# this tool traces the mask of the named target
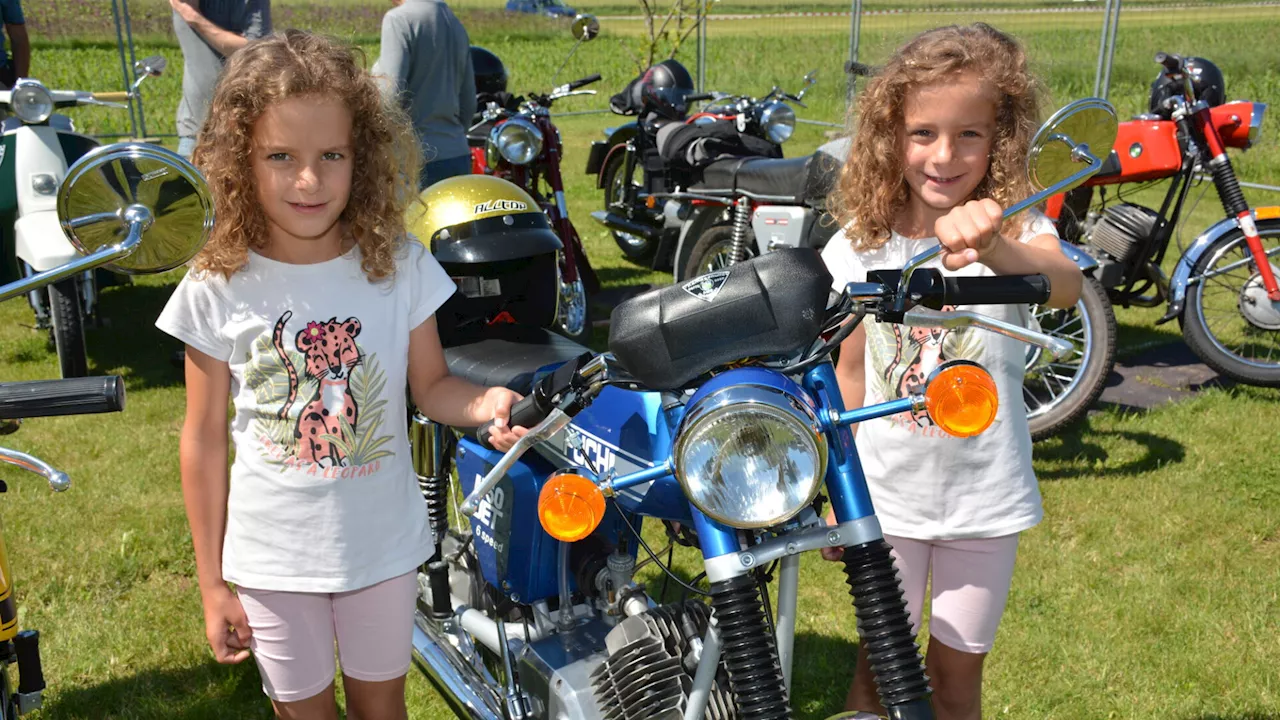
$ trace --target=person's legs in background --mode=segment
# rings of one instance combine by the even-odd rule
[[[436,160],[424,164],[420,176],[420,190],[424,189],[437,182],[455,176],[471,174],[472,159],[470,155],[463,155],[458,157]]]

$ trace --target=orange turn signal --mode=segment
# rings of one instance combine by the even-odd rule
[[[925,391],[926,405],[929,416],[942,429],[949,434],[958,437],[972,437],[986,430],[995,419],[998,406],[998,394],[993,378],[981,365],[968,361],[959,360],[945,363],[938,367],[930,378]]]
[[[542,527],[552,537],[563,542],[576,542],[591,534],[600,523],[605,512],[605,499],[600,489],[589,478],[570,473],[562,473],[551,477],[542,487],[538,500],[538,514]]]

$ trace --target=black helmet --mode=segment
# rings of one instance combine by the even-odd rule
[[[502,93],[506,91],[508,78],[507,72],[504,65],[498,56],[485,48],[478,46],[471,46],[470,50],[474,71],[476,90],[477,94],[487,93],[492,94]]]
[[[1219,68],[1209,60],[1198,57],[1185,57],[1183,61],[1183,67],[1191,79],[1192,88],[1195,99],[1205,102],[1211,107],[1225,103],[1225,79]],[[1168,77],[1163,68],[1152,85],[1149,107],[1149,112],[1164,115],[1169,112],[1162,105],[1170,97],[1183,96],[1182,78],[1175,80]]]
[[[685,97],[693,92],[694,88],[692,77],[684,66],[674,59],[669,59],[652,66],[646,71],[640,84],[642,101],[645,108],[669,119],[677,119],[683,116],[686,108]]]

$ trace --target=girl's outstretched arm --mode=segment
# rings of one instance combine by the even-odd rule
[[[408,377],[412,398],[419,411],[436,422],[461,427],[476,427],[490,420],[496,420],[491,437],[491,445],[505,452],[521,436],[525,434],[526,428],[507,428],[511,406],[521,399],[520,395],[505,388],[496,387],[484,388],[449,374],[437,328],[434,315],[410,332]]]
[[[1057,308],[1071,307],[1079,300],[1083,279],[1080,268],[1062,252],[1057,238],[1049,234],[1039,235],[1025,243],[1009,240],[998,234],[1003,221],[1001,206],[990,198],[968,202],[956,207],[936,222],[935,233],[944,250],[941,260],[944,267],[954,270],[979,261],[1000,275],[1045,274],[1050,281],[1051,293],[1047,306]]]
[[[196,559],[198,581],[205,613],[207,638],[219,663],[236,663],[248,658],[250,633],[245,615],[238,598],[229,588],[222,576],[222,552],[226,521],[229,485],[228,472],[228,425],[227,412],[231,377],[228,364],[187,345],[185,365],[187,406],[180,444],[180,461],[183,493]]]

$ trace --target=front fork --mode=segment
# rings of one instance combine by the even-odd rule
[[[1249,207],[1241,189],[1233,167],[1212,121],[1209,109],[1205,107],[1195,113],[1194,119],[1206,141],[1206,153],[1214,183],[1228,217],[1234,217],[1243,234],[1269,300],[1280,303],[1280,286],[1273,271]]]
[[[874,537],[868,537],[865,529],[860,537],[842,538],[845,548],[842,559],[855,610],[860,641],[866,649],[881,701],[891,720],[932,720],[935,716],[930,700],[931,690],[907,610],[901,583],[887,544],[879,532],[877,523]],[[831,439],[827,488],[838,526],[874,518],[874,512],[850,427],[829,420],[828,435]],[[822,400],[820,405],[835,416],[843,412],[843,404],[833,366],[824,362],[809,372],[805,379],[806,387]]]

